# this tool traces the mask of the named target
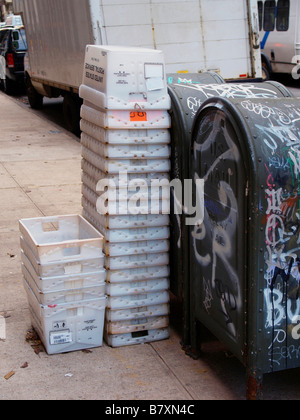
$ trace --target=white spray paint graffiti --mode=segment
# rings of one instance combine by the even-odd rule
[[[269,88],[269,86],[262,84],[254,84],[250,83],[244,84],[207,84],[195,83],[188,75],[185,77],[178,77],[177,82],[172,85],[191,92],[191,96],[187,96],[186,103],[182,103],[182,113],[187,115],[193,122],[195,116],[202,105],[208,99],[213,97],[236,98],[268,98],[274,98],[278,96],[278,92]],[[251,102],[246,101],[242,103],[246,109],[249,108],[256,112],[262,112],[261,109],[266,109],[267,116],[273,115],[274,111],[270,108],[262,105],[258,107]],[[217,164],[223,159],[231,158],[232,151],[236,152],[236,148],[227,151],[217,160],[206,175],[206,179],[212,173]],[[182,232],[181,219],[177,216],[177,230],[178,234],[176,240],[178,249],[182,248]],[[175,157],[173,163],[173,167],[177,168],[180,166],[179,161],[182,158],[183,150],[177,150],[175,147]],[[172,199],[178,208],[178,199],[173,194]],[[194,154],[198,152],[198,145],[195,143]],[[169,80],[170,85],[174,82],[174,79],[172,76]],[[180,178],[180,174],[176,172],[175,178]],[[210,136],[214,137],[215,133],[213,131]],[[210,147],[210,142],[207,142],[207,147]],[[202,152],[204,147],[202,144],[201,148]],[[274,160],[274,165],[278,163]],[[229,177],[233,174],[230,172]]]
[[[272,90],[261,86],[249,83],[250,84],[214,84],[208,85],[192,84],[186,85],[186,88],[192,90],[195,96],[188,97],[187,102],[188,109],[191,111],[191,117],[193,118],[202,105],[207,99],[215,97],[232,98],[273,98],[277,95]],[[176,86],[180,86],[179,84]]]
[[[283,306],[284,298],[284,294],[282,290],[275,288],[272,293],[271,289],[265,289],[264,294],[266,304],[267,312],[267,316],[265,326],[265,328],[269,328],[281,326],[283,320],[288,322],[288,324],[292,324],[296,316],[300,314],[300,300],[294,301],[290,299],[287,300],[287,307]]]
[[[202,171],[201,176],[206,182],[218,172],[218,168],[225,160],[227,165],[231,165],[226,170],[225,176],[226,180],[215,180],[219,190],[219,197],[211,201],[205,196],[205,219],[203,224],[195,224],[192,234],[192,245],[195,261],[202,269],[203,276],[202,287],[202,302],[206,312],[211,315],[218,302],[230,333],[234,336],[238,333],[235,323],[238,319],[233,313],[242,315],[242,293],[237,272],[233,262],[234,254],[238,251],[233,248],[239,233],[237,227],[238,211],[237,202],[231,180],[234,176],[236,167],[239,163],[240,156],[236,144],[231,140],[231,134],[224,128],[222,134],[226,144],[222,151],[210,152],[216,156],[214,160],[210,159],[204,171],[203,155],[214,147],[218,148],[220,144],[217,138],[218,130],[223,127],[220,114],[216,112],[214,120],[207,124],[207,132],[197,133],[198,139],[193,143],[194,162],[201,161]],[[287,147],[294,146],[294,153],[299,148],[300,142],[299,131],[296,125],[300,118],[300,110],[288,106],[283,110],[278,107],[270,107],[264,100],[278,97],[278,93],[265,85],[253,84],[244,85],[240,84],[206,85],[187,83],[184,88],[192,93],[186,96],[184,107],[185,115],[193,120],[198,111],[206,100],[213,97],[234,98],[243,98],[242,107],[247,111],[261,118],[261,124],[255,127],[264,133],[264,143],[270,150],[269,166],[272,170],[281,168],[285,174],[290,173],[291,167],[291,157],[282,155],[276,151],[282,143]],[[269,241],[267,254],[268,276],[272,278],[272,270],[277,266],[283,269],[286,265],[276,258],[274,262],[274,248],[279,247],[289,240],[295,227],[291,226],[288,232],[279,214],[271,212],[271,206],[266,230],[266,241]],[[277,196],[281,199],[280,187],[269,193],[270,200]],[[286,217],[292,218],[295,213],[289,206],[285,213]],[[223,267],[223,274],[224,282],[220,281],[221,274],[217,275],[217,266]],[[286,192],[282,190],[284,195],[281,204],[286,207]],[[291,258],[289,254],[282,255],[286,262]],[[200,178],[198,171],[194,168],[195,179]],[[229,208],[236,210],[234,214],[228,212]],[[261,100],[252,102],[252,97]],[[299,268],[295,259],[295,269]],[[300,170],[300,153],[298,158]],[[290,271],[295,271],[293,266]],[[204,244],[210,243],[210,247]]]
[[[265,334],[269,341],[267,349],[271,366],[275,368],[293,358],[300,358],[300,343],[290,341],[300,338],[300,198],[300,137],[299,133],[300,109],[288,102],[286,106],[278,107],[269,106],[269,102],[252,101],[248,98],[240,104],[247,112],[255,114],[255,126],[260,139],[256,146],[263,149],[267,159],[264,164],[266,172],[266,186],[258,207],[264,226],[265,255],[264,320]],[[237,227],[240,216],[237,199],[230,180],[218,180],[213,199],[205,195],[205,216],[203,224],[195,227],[192,236],[192,242],[195,260],[202,270],[203,275],[202,290],[202,300],[203,306],[208,315],[213,316],[214,308],[218,307],[224,316],[227,326],[228,332],[234,336],[238,334],[236,313],[242,316],[242,292],[239,288],[238,268],[232,263],[232,255],[238,251],[234,247],[239,232]],[[206,126],[202,124],[203,132],[199,134],[194,146],[194,162],[201,161],[200,167],[204,168],[205,157],[210,155],[210,160],[202,177],[213,184],[215,175],[225,160],[227,165],[232,165],[232,174],[239,163],[239,152],[231,139],[232,133],[226,130],[226,122],[221,120],[221,113],[215,112],[213,121],[211,113]],[[218,150],[213,154],[212,147],[217,141]],[[191,107],[197,106],[196,102],[190,102]]]
[[[203,305],[208,314],[211,315],[211,307],[219,307],[218,311],[222,313],[227,330],[234,338],[238,334],[236,320],[242,309],[242,299],[239,281],[236,269],[232,264],[231,259],[237,250],[231,245],[236,242],[238,213],[238,204],[233,190],[230,184],[224,180],[219,180],[217,191],[217,197],[212,198],[206,197],[205,204],[205,215],[203,223],[195,225],[192,235],[194,255],[197,263],[206,274],[203,274]],[[240,157],[237,147],[223,123],[224,115],[217,113],[209,134],[203,143],[194,143],[194,160],[209,150],[216,141],[216,137],[219,133],[220,127],[222,127],[222,133],[225,145],[223,153],[215,157],[215,161],[210,165],[203,177],[207,181],[214,173],[219,163],[223,160],[234,163],[239,161]],[[196,172],[195,178],[200,177]],[[200,132],[199,138],[203,140]]]
[[[265,208],[265,262],[266,266],[265,273],[266,286],[264,290],[265,314],[265,329],[271,340],[267,350],[272,368],[277,368],[289,360],[300,358],[300,344],[287,344],[297,336],[298,326],[294,323],[300,313],[300,227],[299,198],[300,184],[299,180],[300,166],[300,139],[299,132],[300,108],[288,103],[280,108],[247,100],[242,103],[243,108],[261,118],[262,122],[255,125],[262,136],[262,140],[267,152],[270,156],[265,164],[266,171]]]

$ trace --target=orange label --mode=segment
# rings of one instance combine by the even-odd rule
[[[145,112],[131,112],[130,115],[130,121],[135,122],[143,121],[147,121],[147,113]]]

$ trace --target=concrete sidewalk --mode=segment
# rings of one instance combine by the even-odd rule
[[[88,352],[79,352],[50,356],[43,352],[36,354],[31,342],[26,341],[26,336],[31,327],[26,295],[22,283],[18,220],[24,218],[81,213],[81,148],[77,138],[33,113],[15,100],[0,93],[0,233],[0,322],[5,323],[6,338],[0,341],[0,400],[78,400],[154,400],[158,401],[177,400],[244,400],[246,393],[245,368],[234,358],[229,357],[222,345],[211,340],[206,343],[202,359],[194,360],[185,354],[181,347],[180,320],[176,319],[178,312],[175,305],[171,317],[171,338],[165,341],[135,346],[113,349],[106,345]],[[300,399],[300,387],[299,370],[265,376],[264,393],[266,399]],[[0,339],[4,328],[0,326]],[[14,371],[13,376],[7,375]]]

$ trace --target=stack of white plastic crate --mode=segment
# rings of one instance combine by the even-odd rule
[[[81,111],[83,188],[82,193],[83,216],[88,220],[104,235],[106,260],[108,304],[104,332],[105,341],[111,346],[116,347],[165,339],[169,337],[169,209],[170,131],[170,119],[168,111],[170,107],[170,99],[168,95],[163,54],[159,51],[143,49],[116,47],[87,46],[83,83],[80,89],[80,95],[84,101]],[[158,190],[150,187],[166,180],[167,189]]]
[[[103,240],[103,235],[81,216],[77,215],[60,216],[20,220],[22,269],[23,275],[23,283],[27,294],[32,324],[42,341],[49,355],[102,346],[103,340],[105,312],[107,300],[105,293],[106,285],[106,271],[104,267]]]

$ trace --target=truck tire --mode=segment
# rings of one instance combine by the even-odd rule
[[[270,76],[269,71],[266,65],[263,62],[262,69],[262,78],[264,82],[270,80]]]
[[[31,84],[29,85],[26,84],[26,90],[28,98],[29,103],[31,107],[32,108],[36,110],[42,109],[43,107],[43,96],[37,92],[33,86]]]
[[[29,103],[31,107],[32,108],[37,110],[42,109],[43,105],[43,96],[37,92],[35,88],[33,86],[29,75],[26,72],[24,81],[26,89],[26,93],[28,98]]]
[[[263,82],[270,80],[271,67],[272,66],[268,64],[264,58],[262,58],[262,76]]]
[[[70,94],[66,94],[64,98],[63,105],[64,121],[65,119],[66,128],[70,131],[77,136],[80,136],[80,110],[82,103],[82,101],[78,96]]]

